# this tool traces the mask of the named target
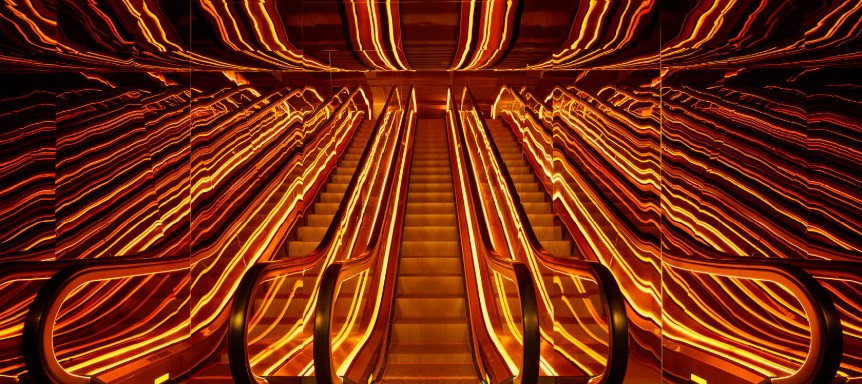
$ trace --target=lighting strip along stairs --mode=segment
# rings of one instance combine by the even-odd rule
[[[527,163],[517,139],[510,129],[499,119],[487,119],[486,123],[508,171],[511,176],[522,204],[537,237],[544,248],[553,254],[560,257],[570,257],[576,249],[572,247],[571,241],[565,238],[564,231],[560,223],[555,222],[550,199],[533,173],[532,169]]]
[[[386,383],[479,383],[473,361],[464,281],[452,177],[444,120],[418,120],[406,210],[405,221],[387,361],[381,380]]]

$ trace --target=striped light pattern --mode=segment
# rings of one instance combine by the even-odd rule
[[[613,1],[609,0],[579,2],[569,35],[561,47],[548,58],[528,66],[527,68],[551,70],[585,68],[657,68],[661,66],[696,68],[715,67],[810,65],[810,66],[845,65],[862,60],[862,52],[859,48],[862,28],[858,21],[862,15],[862,5],[854,1],[822,1],[800,2],[777,0],[752,2],[729,0],[704,0],[662,5],[660,0]]]
[[[401,19],[398,2],[390,0],[383,1],[345,0],[343,5],[346,11],[349,34],[355,53],[367,67],[373,70],[385,70],[394,71],[411,69],[403,50],[401,43]]]
[[[231,283],[252,261],[272,254],[270,249],[284,237],[300,213],[305,190],[312,191],[321,169],[332,168],[333,160],[343,149],[346,136],[368,112],[361,92],[340,91],[325,104],[313,89],[280,90],[263,96],[248,86],[210,90],[158,86],[139,90],[86,87],[50,95],[55,111],[49,115],[16,114],[17,143],[33,143],[27,127],[48,127],[56,139],[42,145],[53,150],[55,172],[44,173],[43,189],[66,197],[52,204],[56,221],[47,223],[58,236],[48,241],[69,246],[55,248],[46,255],[66,259],[94,259],[137,254],[141,257],[189,256],[189,270],[83,284],[65,300],[54,329],[55,354],[63,367],[76,374],[97,375],[109,381],[136,370],[141,359],[158,352],[175,377],[183,373],[180,361],[187,359],[189,336],[195,339],[192,360],[204,359],[217,347],[223,334],[227,300],[235,286]],[[24,313],[41,281],[24,277],[0,285],[3,295],[2,376],[14,377],[22,372],[20,337]],[[314,146],[320,153],[303,160],[303,144],[325,131],[340,132],[331,144]],[[46,220],[36,208],[13,222],[38,224]],[[8,237],[7,242],[23,248],[41,236]],[[44,95],[37,92],[17,96],[39,106]],[[30,201],[14,188],[8,189],[11,202]],[[23,250],[16,257],[22,260],[40,260],[40,255]],[[40,146],[26,144],[20,151],[26,153]],[[309,174],[311,183],[290,175]],[[275,202],[280,209],[261,210]]]
[[[565,181],[553,186],[555,205],[565,223],[586,238],[582,246],[613,269],[622,286],[635,312],[661,327],[665,347],[665,375],[686,378],[702,363],[732,372],[738,380],[788,376],[805,360],[810,329],[797,301],[785,288],[772,282],[697,274],[670,267],[637,268],[637,261],[659,261],[662,254],[701,257],[799,258],[859,261],[859,216],[858,191],[862,133],[859,116],[851,106],[859,103],[858,86],[821,70],[765,71],[727,75],[722,83],[694,85],[670,76],[662,87],[606,85],[591,91],[579,87],[557,88],[547,97],[548,107],[527,91],[504,88],[493,109],[511,125],[524,144],[530,159],[545,159],[542,133],[554,128],[550,157],[556,166],[545,174]],[[860,377],[859,290],[862,277],[818,275],[820,283],[831,292],[842,317],[845,349],[839,376]],[[614,248],[601,247],[605,238],[617,238]],[[663,290],[657,284],[638,286],[638,282],[656,282],[661,275]],[[624,245],[639,240],[651,248]],[[660,311],[641,311],[660,302]],[[748,85],[757,76],[763,86]],[[538,172],[543,161],[533,161]]]
[[[469,0],[461,2],[460,31],[456,53],[449,71],[460,70],[472,70],[493,68],[502,58],[512,42],[516,10],[519,0]]]
[[[70,0],[22,0],[7,2],[0,9],[0,34],[0,64],[7,68],[53,70],[182,70],[187,69],[325,71],[358,70],[404,71],[412,69],[403,47],[402,19],[399,0],[372,1],[338,0],[331,9],[339,9],[338,16],[320,25],[344,25],[339,41],[316,45],[311,54],[303,51],[303,42],[318,32],[319,15],[294,3],[275,0],[236,1],[218,0],[191,0],[168,2],[153,0],[123,0],[104,2]],[[459,33],[448,40],[456,53],[448,66],[436,69],[449,71],[495,69],[533,70],[682,68],[779,67],[788,65],[839,66],[862,62],[860,49],[862,8],[857,1],[809,1],[767,0],[756,2],[733,0],[703,0],[680,2],[653,0],[595,0],[552,6],[547,20],[571,20],[566,36],[519,37],[519,27],[535,26],[542,15],[520,15],[520,0],[464,0],[457,15]],[[532,62],[503,65],[504,59],[512,49],[529,55]],[[334,56],[347,58],[332,66],[331,51],[344,51]],[[532,52],[538,47],[556,47],[546,54]]]

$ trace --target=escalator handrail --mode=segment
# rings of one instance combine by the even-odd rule
[[[830,382],[835,376],[840,365],[843,343],[840,317],[828,292],[804,268],[818,268],[804,261],[794,261],[786,259],[746,258],[741,260],[727,255],[720,255],[721,259],[714,258],[706,259],[683,258],[665,253],[662,257],[662,262],[672,267],[699,273],[747,279],[758,279],[752,276],[768,276],[767,280],[776,281],[790,290],[803,306],[809,320],[811,332],[811,340],[807,357],[800,368],[792,375],[779,378],[766,378],[768,382],[779,384]],[[557,86],[552,91],[571,97],[576,97],[565,88]],[[713,252],[712,257],[719,254]]]
[[[335,293],[339,284],[345,280],[371,267],[379,256],[378,242],[383,239],[374,235],[366,248],[358,257],[334,263],[327,267],[322,279],[315,310],[313,348],[316,381],[323,384],[331,384],[335,382],[335,373],[332,368],[331,329],[332,312],[336,299]],[[381,200],[388,203],[387,209],[379,212],[379,219],[373,221],[372,234],[381,233],[381,226],[391,220],[397,220],[396,227],[400,229],[400,223],[403,219],[403,202],[407,189],[405,185],[409,179],[410,165],[415,128],[411,129],[408,114],[404,113],[393,153],[393,162],[384,180],[383,185],[393,185],[386,188]],[[393,207],[389,203],[393,197],[395,177],[400,165],[405,174],[399,180],[403,187],[398,189],[401,196],[399,206]],[[414,94],[411,89],[408,93],[410,97],[406,105],[412,106]],[[370,325],[370,327],[381,326],[389,326],[387,322]],[[390,290],[395,287],[390,283]],[[379,281],[380,275],[374,278]],[[399,154],[406,157],[398,158]],[[380,311],[388,314],[390,311]]]
[[[23,357],[28,371],[35,382],[72,384],[92,382],[95,378],[73,374],[67,371],[61,366],[56,358],[53,341],[53,327],[57,316],[66,296],[79,286],[92,281],[114,279],[160,273],[189,270],[189,258],[184,256],[175,256],[156,259],[147,259],[111,261],[100,263],[79,263],[65,268],[54,274],[38,292],[27,314],[23,330]]]
[[[41,287],[27,313],[23,330],[23,356],[27,370],[36,382],[73,383],[96,382],[98,378],[75,375],[65,370],[57,361],[53,345],[53,329],[56,317],[67,295],[80,285],[97,280],[112,280],[144,275],[160,274],[189,269],[195,264],[206,259],[195,260],[189,256],[170,256],[153,259],[147,257],[152,253],[144,252],[140,254],[107,258],[93,259],[89,261],[77,260],[40,262],[47,264],[43,267],[28,264],[29,272],[38,276],[43,276],[55,269],[47,263],[59,263],[64,267],[53,274],[46,284]]]
[[[553,255],[543,247],[535,234],[519,196],[513,180],[485,121],[476,111],[481,127],[490,143],[491,154],[502,172],[500,174],[512,199],[515,211],[530,245],[534,252],[542,263],[551,268],[558,269],[568,273],[589,274],[595,278],[602,295],[603,301],[609,317],[609,356],[600,383],[622,383],[628,365],[628,319],[626,313],[625,301],[618,283],[608,268],[601,263],[560,257]],[[472,105],[476,105],[471,92],[468,88],[467,93]]]
[[[472,161],[467,153],[465,134],[460,117],[453,118],[458,137],[449,140],[455,148],[460,147],[464,164],[459,172],[464,172],[467,176],[468,185],[461,187],[470,191],[470,196],[476,211],[475,217],[478,222],[479,233],[489,264],[496,272],[512,277],[517,286],[521,305],[523,345],[523,352],[519,376],[521,384],[533,384],[538,383],[540,358],[540,336],[538,305],[533,277],[528,268],[521,262],[501,257],[494,248],[489,232],[489,225],[486,221],[478,190],[477,181],[474,175],[466,170],[473,169]]]
[[[342,200],[334,215],[332,220],[319,245],[307,255],[302,257],[275,261],[260,262],[251,267],[242,277],[238,288],[234,294],[231,308],[228,332],[228,350],[229,366],[233,380],[241,384],[265,383],[252,372],[249,360],[247,337],[248,321],[252,302],[260,282],[266,279],[298,272],[312,267],[325,256],[325,250],[331,246],[332,240],[345,217],[350,197],[356,192],[360,167],[367,162],[370,151],[374,144],[374,139],[380,132],[387,109],[395,98],[396,90],[394,86],[385,103],[382,111],[372,131],[371,137],[367,143],[358,161],[357,171],[351,179],[347,186]]]
[[[789,376],[777,378],[766,378],[766,382],[777,384],[825,383],[833,380],[838,370],[843,352],[842,328],[839,315],[829,294],[811,275],[799,267],[777,260],[747,258],[743,260],[721,259],[702,259],[684,258],[664,253],[662,259],[663,263],[674,268],[697,273],[745,279],[769,280],[780,284],[790,291],[799,301],[808,318],[811,340],[807,357],[797,371]]]

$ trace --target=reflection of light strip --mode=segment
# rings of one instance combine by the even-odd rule
[[[387,19],[389,27],[388,29],[392,55],[394,56],[397,61],[400,68],[405,70],[409,68],[401,61],[400,53],[397,45],[395,39],[395,33],[393,24],[394,14],[392,10],[392,0],[387,0],[386,5]]]
[[[385,68],[389,70],[398,70],[391,62],[386,54],[386,51],[380,38],[382,33],[379,27],[380,26],[378,5],[376,1],[369,1],[365,3],[368,15],[371,41],[375,48],[376,52],[375,52],[382,62]]]
[[[475,7],[476,0],[470,0],[470,5],[469,12],[468,23],[466,27],[467,33],[467,39],[463,48],[461,57],[456,65],[452,66],[449,70],[456,70],[460,69],[466,59],[469,52],[469,48],[472,40],[473,28],[473,22]]]
[[[508,295],[503,282],[504,276],[493,270],[494,281],[498,292],[498,296],[500,299],[500,303],[505,320],[511,334],[519,344],[523,345],[523,337],[520,330],[516,325],[514,321],[512,311],[508,302]],[[506,278],[506,280],[512,282],[511,279]]]

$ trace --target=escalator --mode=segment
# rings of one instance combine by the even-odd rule
[[[374,120],[365,120],[357,129],[327,182],[322,187],[306,218],[296,225],[293,235],[289,236],[285,246],[279,248],[272,260],[282,260],[305,256],[318,247],[332,221],[336,211],[346,191],[351,178],[356,171],[360,157],[371,135],[374,125]],[[281,291],[270,300],[277,305],[269,305],[266,317],[274,318],[287,307],[287,311],[297,315],[281,318],[284,324],[301,321],[302,303],[292,299],[291,295],[300,295],[307,296],[306,290],[290,291]],[[234,382],[230,378],[227,351],[223,351],[217,361],[204,367],[189,378],[188,383]],[[276,202],[267,201],[252,222],[260,222],[266,214],[275,208]],[[314,275],[310,274],[302,279],[305,286],[314,285]],[[283,195],[289,183],[285,183],[277,197]],[[259,299],[255,305],[264,305],[263,301]],[[252,227],[250,233],[257,229]]]
[[[351,179],[356,171],[361,155],[370,137],[375,122],[369,119],[363,122],[358,129],[332,175],[320,193],[317,200],[313,205],[311,212],[304,221],[297,226],[295,238],[288,240],[287,247],[281,248],[282,253],[275,258],[280,259],[307,255],[319,245],[331,223]]]
[[[418,124],[407,200],[404,230],[398,274],[387,361],[382,377],[382,382],[478,382],[471,347],[466,295],[452,177],[444,121],[440,120],[420,120]]]
[[[832,382],[842,354],[841,328],[836,310],[828,294],[808,273],[783,261],[758,259],[754,257],[736,258],[718,252],[694,248],[670,251],[679,242],[665,243],[661,257],[664,302],[661,311],[664,320],[661,332],[664,338],[663,377],[670,382],[728,382],[819,383]],[[579,228],[573,221],[583,217],[602,234],[625,233],[620,239],[659,238],[658,227],[643,220],[644,211],[629,208],[632,199],[621,198],[625,182],[617,184],[606,181],[613,173],[586,161],[575,161],[588,150],[572,147],[571,142],[593,143],[579,136],[572,126],[572,115],[580,119],[581,110],[569,111],[555,103],[554,113],[522,89],[525,98],[505,87],[496,114],[503,115],[523,144],[528,156],[536,159],[553,157],[554,170],[548,174],[563,181],[563,188],[555,189],[555,201],[559,197],[567,227]],[[750,326],[753,316],[743,319],[721,319],[718,327],[711,316],[698,317],[700,309],[715,313],[730,307],[732,314],[769,312],[784,313],[785,308],[777,309],[767,301],[772,297],[759,293],[766,284],[778,284],[791,295],[787,303],[799,302],[798,313],[803,322],[802,340],[791,346],[770,344],[768,338],[786,331],[793,326]],[[753,366],[734,354],[738,352],[760,354],[754,361],[778,361],[788,366],[782,371],[749,371]],[[563,89],[554,89],[554,103],[578,98]],[[630,289],[638,284],[628,283],[627,300],[637,304],[639,296]],[[726,349],[717,345],[735,339],[743,348]],[[752,311],[740,297],[760,297]],[[731,283],[722,282],[721,289],[709,289],[707,283],[727,278]],[[680,281],[679,272],[687,276],[684,287],[672,286],[666,281]],[[614,259],[629,264],[638,258],[622,254]],[[747,293],[742,283],[752,283],[759,285]],[[775,327],[766,338],[758,334],[770,327]],[[710,348],[690,347],[699,343],[712,343]],[[616,274],[624,279],[634,277],[630,272]],[[789,354],[798,354],[794,363],[788,364]],[[707,323],[708,331],[692,330]],[[639,327],[633,331],[644,334],[649,328]],[[609,253],[598,248],[592,252],[599,255]],[[721,328],[727,325],[733,330],[726,332]],[[546,151],[552,144],[554,153]],[[637,356],[633,361],[646,359]],[[679,291],[687,295],[676,296]]]
[[[572,255],[573,249],[571,241],[564,239],[564,230],[560,224],[555,222],[551,204],[537,179],[533,174],[532,169],[528,164],[514,135],[499,119],[488,119],[487,125],[500,153],[506,168],[513,181],[521,202],[526,212],[533,229],[542,246],[555,255],[567,256]]]

